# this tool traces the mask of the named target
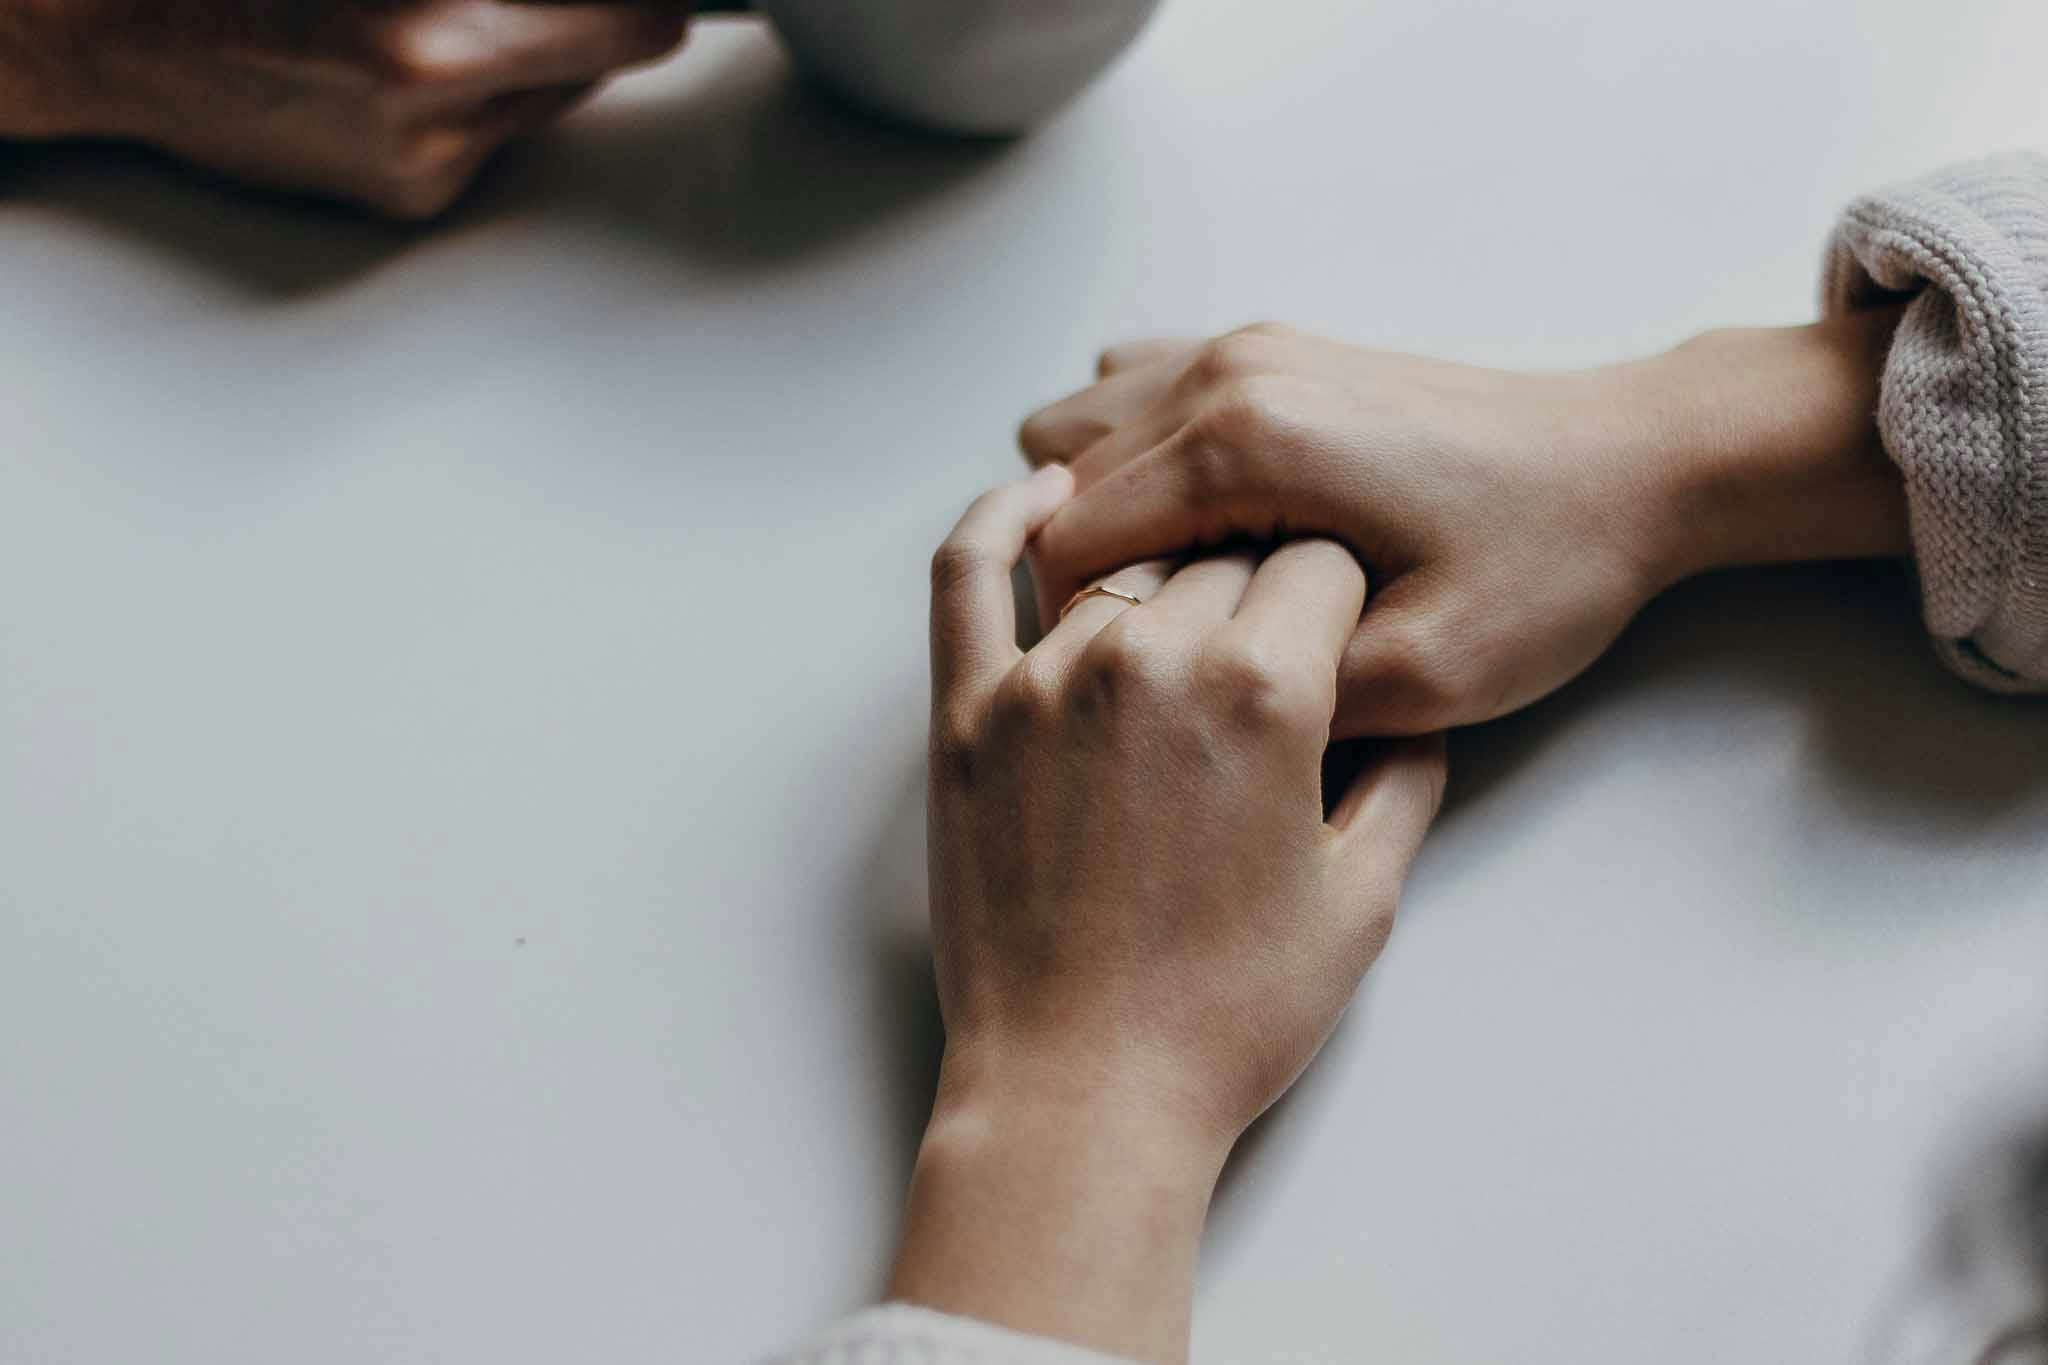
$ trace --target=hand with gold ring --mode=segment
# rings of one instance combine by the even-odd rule
[[[919,1156],[890,1296],[1145,1360],[1184,1357],[1195,1255],[1211,1188],[1231,1144],[1312,1059],[1387,937],[1406,868],[1437,806],[1445,770],[1436,740],[1394,741],[1326,809],[1321,780],[1341,656],[1364,606],[1366,580],[1350,551],[1329,540],[1296,540],[1270,552],[1134,565],[1095,582],[1028,653],[1017,649],[1010,574],[1031,536],[1070,495],[1069,475],[1057,466],[978,500],[933,560],[933,704],[929,812],[932,930],[946,1045],[937,1100]]]

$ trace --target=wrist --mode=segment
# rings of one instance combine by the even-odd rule
[[[1138,1359],[1183,1359],[1202,1224],[1229,1143],[1144,1102],[1139,1092],[1099,1082],[1086,1066],[996,1069],[949,1052],[931,1119],[918,1155],[890,1297]]]
[[[1795,561],[1903,556],[1910,551],[1902,480],[1883,449],[1875,421],[1882,370],[1899,309],[1864,311],[1801,327],[1721,330],[1700,335],[1667,353],[1608,372],[1627,395],[1620,400],[1638,442],[1634,460],[1649,483],[1649,568],[1657,588],[1712,569]]]
[[[1199,1172],[1219,1169],[1244,1126],[1213,1093],[1215,1077],[1207,1067],[1192,1075],[1159,1055],[1160,1049],[1114,1041],[1112,1028],[1087,1031],[1086,1042],[1063,1038],[1025,1040],[981,1038],[972,1043],[948,1042],[932,1115],[934,1127],[956,1117],[985,1117],[1014,1121],[1022,1116],[1060,1116],[1068,1133],[1118,1132]]]

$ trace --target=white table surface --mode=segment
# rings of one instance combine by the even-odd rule
[[[2038,0],[1481,4],[1172,0],[1129,62],[1041,137],[1002,149],[920,143],[805,102],[758,31],[723,22],[508,165],[444,228],[418,234],[216,190],[139,157],[75,151],[0,160],[0,1358],[8,1362],[741,1362],[869,1299],[882,1273],[936,1047],[920,947],[924,563],[969,494],[1013,470],[1013,421],[1081,379],[1100,342],[1277,317],[1373,343],[1526,367],[1585,363],[1661,345],[1703,325],[1805,318],[1830,213],[1857,190],[1983,149],[2048,141]],[[1196,1354],[1203,1361],[1855,1361],[1896,1358],[1917,1265],[2001,1134],[2048,1096],[2048,709],[1972,695],[1930,661],[1899,575],[1809,570],[1699,583],[1654,608],[1608,662],[1560,699],[1459,742],[1453,804],[1418,869],[1403,925],[1345,1030],[1225,1180],[1203,1271]]]

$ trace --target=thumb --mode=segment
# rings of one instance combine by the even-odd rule
[[[1332,721],[1332,737],[1337,739],[1425,735],[1475,719],[1464,712],[1468,687],[1460,681],[1461,656],[1440,617],[1412,581],[1400,581],[1370,605],[1348,643],[1339,665],[1338,698]]]
[[[1448,777],[1444,735],[1440,734],[1374,742],[1364,763],[1336,800],[1329,818],[1342,874],[1353,884],[1395,889],[1406,879],[1410,863],[1440,808]]]

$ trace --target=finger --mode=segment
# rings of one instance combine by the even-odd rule
[[[1246,587],[1230,630],[1259,657],[1287,658],[1309,674],[1329,681],[1334,699],[1339,664],[1357,628],[1367,595],[1366,575],[1349,549],[1333,540],[1311,538],[1286,542],[1266,557]]]
[[[1180,405],[1172,401],[1165,391],[1158,400],[1142,409],[1134,419],[1114,427],[1069,462],[1075,474],[1077,489],[1084,489],[1098,483],[1172,438],[1185,423]],[[1165,389],[1171,391],[1173,370],[1167,369]]]
[[[1197,339],[1184,337],[1161,337],[1141,339],[1112,346],[1104,350],[1098,358],[1097,373],[1100,379],[1128,370],[1169,361],[1176,372],[1200,343]]]
[[[1185,565],[1159,588],[1141,609],[1144,615],[1156,621],[1161,628],[1193,635],[1206,632],[1221,623],[1229,621],[1239,605],[1260,561],[1257,555],[1246,550],[1199,559]]]
[[[391,166],[377,168],[370,198],[382,210],[407,219],[422,220],[435,217],[454,203],[505,143],[551,124],[588,96],[595,86],[588,83],[511,92],[484,101],[454,117],[433,117],[410,132],[402,155]]]
[[[1386,741],[1373,753],[1336,803],[1330,818],[1334,853],[1348,881],[1391,889],[1405,879],[1414,855],[1441,806],[1448,774],[1442,733],[1429,736]]]
[[[1031,536],[1071,493],[1071,481],[1063,467],[1051,466],[1024,480],[1008,483],[984,494],[972,504],[932,559],[931,644],[934,707],[970,704],[975,696],[984,695],[1021,655],[1015,643],[1016,623],[1011,574]]]
[[[1135,421],[1170,390],[1177,373],[1171,366],[1162,365],[1129,370],[1115,374],[1033,413],[1019,427],[1018,444],[1027,461],[1034,465],[1055,461],[1070,463],[1112,432]]]
[[[1054,676],[1064,676],[1085,647],[1101,630],[1137,606],[1116,596],[1092,595],[1075,600],[1030,654],[1038,666]],[[1099,586],[1137,598],[1141,604],[1152,600],[1176,571],[1177,563],[1170,560],[1155,560],[1124,567],[1100,580]]]
[[[1264,496],[1238,487],[1242,476],[1194,448],[1203,443],[1190,429],[1185,428],[1085,488],[1046,525],[1036,545],[1036,562],[1044,575],[1047,594],[1056,602],[1096,575],[1122,563],[1180,553],[1218,542],[1232,532],[1257,539],[1273,530],[1278,517],[1263,506]],[[1086,475],[1076,470],[1076,487]]]
[[[644,3],[542,3],[523,0],[467,0],[431,17],[400,15],[409,65],[433,78],[424,83],[434,103],[458,103],[498,91],[582,83],[663,57],[682,42],[690,6],[672,0]]]
[[[479,104],[464,121],[467,130],[482,142],[494,147],[553,123],[588,98],[599,87],[597,82],[587,81],[571,84],[503,92]]]
[[[1425,578],[1410,574],[1374,588],[1374,597],[1345,647],[1338,673],[1338,699],[1331,730],[1337,738],[1415,736],[1486,718],[1483,713],[1470,713],[1462,702],[1476,690],[1464,681],[1461,660],[1470,656],[1470,647],[1460,648],[1441,620]]]
[[[675,50],[685,35],[691,6],[671,0],[634,0],[628,3],[535,3],[528,0],[509,0],[498,7],[507,16],[506,59],[520,68],[513,76],[518,85],[531,86],[587,80],[659,60]]]
[[[437,216],[457,201],[499,146],[500,138],[482,136],[464,125],[438,122],[414,131],[402,156],[390,165],[373,168],[369,198],[380,210],[405,220],[423,221]]]

